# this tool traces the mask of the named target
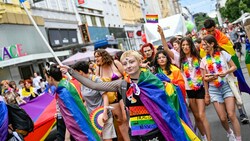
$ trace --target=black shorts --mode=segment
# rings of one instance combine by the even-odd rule
[[[204,99],[205,95],[205,91],[204,87],[202,87],[198,90],[186,90],[188,98],[200,99]]]

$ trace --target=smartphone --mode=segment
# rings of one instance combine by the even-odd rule
[[[205,76],[214,76],[216,74],[205,74]]]

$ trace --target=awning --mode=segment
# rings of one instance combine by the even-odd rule
[[[87,51],[83,53],[79,52],[73,55],[66,59],[67,60],[62,61],[63,64],[68,65],[72,65],[80,61],[85,61],[94,60],[94,51],[89,51],[91,50]],[[117,52],[122,51],[120,49],[106,48],[105,50],[111,55],[115,55]]]
[[[53,56],[50,52],[49,53],[45,53],[33,54],[21,57],[11,59],[2,61],[0,61],[0,68],[6,67],[9,66],[18,64],[30,61],[42,59],[52,58]],[[62,51],[58,52],[55,52],[55,53],[58,57],[61,56],[65,56],[70,55],[70,51]]]
[[[102,40],[96,41],[94,44],[95,49],[103,47],[106,47],[112,45],[117,45],[118,44],[117,40],[113,39],[115,40],[110,40],[104,39]]]

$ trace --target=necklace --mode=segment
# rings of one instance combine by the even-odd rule
[[[220,58],[220,52],[218,51],[217,50],[214,54],[214,58],[216,66],[216,68],[218,71],[218,73],[222,73],[223,71]],[[211,55],[209,54],[206,55],[206,59],[208,66],[208,70],[211,74],[215,74],[216,73],[214,67]],[[224,81],[223,80],[222,82],[223,78],[219,82],[218,77],[215,81],[214,79],[214,84],[217,88],[223,85]]]
[[[194,56],[192,61],[193,63],[192,65],[194,66],[195,72],[196,75],[195,75],[197,82],[197,84],[195,85],[192,80],[191,77],[189,69],[189,63],[187,59],[184,61],[183,66],[184,73],[187,79],[189,87],[193,90],[197,90],[200,89],[201,85],[202,87],[202,76],[199,63],[198,59],[195,57]]]

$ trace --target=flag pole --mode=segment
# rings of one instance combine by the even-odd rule
[[[57,56],[51,47],[48,42],[45,38],[44,36],[38,27],[36,23],[30,13],[26,7],[24,3],[25,0],[20,0],[20,2],[28,16],[35,28],[44,42],[51,53],[59,65],[61,66],[63,65],[62,63]],[[69,73],[65,74],[67,75],[69,79],[71,79],[71,75],[70,77]]]

